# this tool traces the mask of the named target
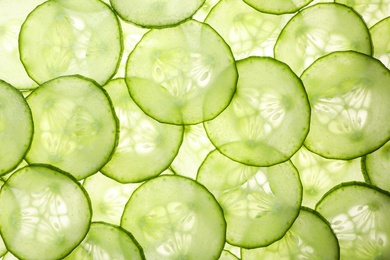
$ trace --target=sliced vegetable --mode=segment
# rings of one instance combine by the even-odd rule
[[[389,69],[390,69],[390,17],[388,17],[384,19],[375,24],[374,26],[370,28],[370,32],[373,46],[373,57],[377,58],[378,59]]]
[[[244,0],[244,2],[261,12],[276,14],[293,13],[304,7],[309,4],[312,0],[290,0],[268,1],[246,0]]]

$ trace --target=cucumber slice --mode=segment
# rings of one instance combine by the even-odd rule
[[[361,170],[360,159],[348,160],[333,160],[324,158],[316,154],[311,152],[303,146],[292,156],[291,160],[297,169],[298,170],[303,187],[303,198],[302,205],[307,207],[314,208],[316,204],[326,192],[335,186],[343,182],[350,181],[364,181],[363,175]]]
[[[370,28],[370,32],[373,45],[373,56],[378,59],[389,69],[390,69],[390,17],[387,18],[382,20]]]
[[[248,250],[246,249],[242,249],[242,260],[273,259],[339,259],[339,255],[340,251],[338,241],[328,222],[317,212],[308,208],[302,207],[296,220],[284,237],[278,241],[267,247]]]
[[[389,192],[390,192],[390,141],[389,141],[377,150],[373,152],[362,158],[362,162],[363,170],[367,177],[369,182],[374,185]]]
[[[71,254],[64,258],[64,260],[77,260],[84,259],[82,260],[93,259],[125,259],[138,260],[145,259],[142,249],[132,235],[121,227],[102,222],[93,222],[87,235],[80,245],[73,250]]]
[[[29,76],[40,84],[60,76],[78,74],[91,78],[103,85],[114,75],[121,58],[122,50],[122,40],[120,24],[112,9],[106,4],[98,0],[65,0],[50,0],[39,6],[29,14],[22,26],[19,39],[20,58]]]
[[[223,249],[225,241],[226,224],[221,208],[211,193],[200,184],[186,177],[165,175],[154,178],[141,185],[133,194],[126,205],[121,222],[121,226],[132,233],[143,249],[147,259],[218,259]]]
[[[121,183],[138,182],[155,177],[168,168],[178,152],[182,142],[183,132],[183,127],[174,125],[163,124],[147,116],[134,102],[129,95],[127,87],[124,79],[116,79],[108,83],[104,88],[110,96],[114,106],[120,125],[120,135],[118,145],[111,159],[101,170],[103,174]]]
[[[20,60],[18,45],[18,38],[21,26],[29,13],[37,6],[47,0],[1,0],[0,7],[0,63],[0,79],[4,80],[12,85],[16,88],[22,90],[32,89],[38,86],[27,74]]]
[[[17,257],[23,259],[59,259],[70,253],[84,238],[88,231],[92,213],[88,196],[79,183],[69,174],[49,166],[41,165],[30,165],[15,172],[2,187],[0,194],[0,231],[8,250]]]
[[[206,0],[202,6],[197,11],[193,16],[192,18],[198,21],[203,22],[211,10],[220,0]]]
[[[127,202],[135,189],[141,185],[139,183],[133,184],[122,184],[107,177],[99,172],[85,179],[83,183],[83,186],[87,192],[90,198],[93,212],[92,221],[101,221],[117,225],[120,225],[120,220],[124,209]]]
[[[237,80],[236,66],[230,48],[216,32],[209,25],[191,20],[176,27],[158,30],[154,29],[146,33],[130,55],[127,65],[126,80],[131,96],[144,112],[160,122],[175,124],[197,124],[215,117],[227,107],[234,93]]]
[[[390,223],[388,220],[390,213],[390,193],[386,192],[366,183],[354,182],[339,185],[328,192],[316,206],[316,210],[329,221],[339,241],[341,259],[390,259],[390,248],[389,244],[390,234]]]
[[[243,59],[252,56],[273,56],[273,49],[277,39],[281,31],[291,17],[291,15],[275,15],[259,12],[247,5],[241,0],[221,0],[210,12],[205,21],[205,22],[209,24],[224,38],[231,48],[234,55],[235,59]]]
[[[332,3],[320,3],[306,8],[296,14],[287,24],[283,29],[280,34],[275,45],[274,52],[275,58],[288,64],[295,73],[299,75],[313,62],[318,58],[335,51],[352,50],[371,55],[372,47],[368,29],[361,17],[355,11],[348,7],[340,4]]]
[[[140,1],[136,0],[110,0],[112,6],[119,16],[124,20],[135,24],[142,27],[152,28],[155,27],[167,27],[176,25],[188,19],[204,4],[205,0],[144,0]]]
[[[232,159],[245,164],[257,166],[270,166],[288,160],[301,146],[304,141],[309,129],[310,109],[305,90],[300,80],[286,64],[269,57],[251,57],[237,62],[239,77],[237,91],[232,101],[226,110],[213,120],[204,123],[206,131],[211,141],[220,152]]]
[[[239,258],[227,250],[223,250],[219,259],[220,260],[239,260]]]
[[[248,0],[244,0],[244,2],[257,10],[261,12],[274,14],[278,14],[293,13],[304,7],[313,1],[311,0],[290,0],[268,1]]]
[[[245,248],[253,248],[267,246],[279,239],[287,232],[295,220],[299,213],[302,199],[302,188],[298,173],[292,163],[288,162],[269,167],[254,167],[245,165],[231,160],[215,150],[208,155],[198,172],[197,181],[204,185],[216,198],[223,209],[227,224],[227,230],[226,241],[230,244]]]
[[[6,174],[16,168],[18,164],[22,161],[30,146],[33,134],[33,124],[31,111],[22,94],[17,89],[0,79],[0,175]]]
[[[69,172],[79,180],[84,178],[98,171],[110,158],[117,144],[119,127],[111,102],[105,90],[89,79],[78,76],[63,76],[44,83],[27,97],[27,101],[32,111],[34,123],[34,135],[30,150],[25,158],[28,163],[43,163],[50,164],[63,170]]]
[[[390,99],[390,72],[380,61],[362,53],[350,51],[334,52],[317,60],[302,74],[301,78],[307,91],[312,109],[310,131],[305,141],[305,146],[310,150],[326,158],[343,159],[353,159],[374,151],[390,139],[389,107]]]

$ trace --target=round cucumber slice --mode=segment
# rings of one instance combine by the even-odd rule
[[[163,29],[153,29],[146,33],[130,55],[127,63],[126,80],[132,98],[146,114],[161,122],[180,125],[185,124],[196,124],[214,118],[227,107],[235,91],[237,79],[237,73],[234,59],[229,47],[217,33],[209,25],[191,20],[176,27]]]
[[[242,251],[242,260],[273,259],[339,259],[339,255],[340,251],[338,241],[328,222],[317,212],[309,208],[302,207],[298,216],[294,223],[282,239],[279,240],[269,246],[250,250],[244,249]]]
[[[305,141],[305,146],[310,150],[326,158],[335,159],[351,159],[359,157],[374,151],[390,139],[389,107],[390,99],[390,72],[380,61],[362,53],[350,51],[334,52],[317,60],[302,74],[301,78],[307,91],[312,109],[310,131]]]
[[[274,15],[260,12],[250,7],[241,0],[221,0],[210,12],[205,21],[205,22],[209,24],[224,38],[231,48],[236,60],[246,58],[250,56],[273,56],[273,49],[277,39],[281,31],[291,17],[291,15]]]
[[[9,251],[17,257],[21,259],[60,259],[68,254],[83,240],[88,231],[92,213],[88,196],[80,184],[70,175],[55,168],[43,165],[30,165],[15,172],[2,187],[0,194],[0,230],[6,246]]]
[[[298,173],[290,161],[269,167],[257,167],[249,166],[233,161],[219,153],[216,149],[207,156],[198,173],[197,181],[204,185],[216,198],[222,207],[227,224],[227,232],[226,239],[229,244],[245,248],[253,248],[267,246],[284,236],[291,226],[298,215],[301,206],[302,196],[302,188]]]
[[[152,28],[155,27],[167,27],[176,25],[188,19],[204,4],[205,0],[144,0],[140,1],[136,0],[110,0],[111,4],[114,9],[123,20],[133,23],[142,27]]]
[[[31,111],[22,94],[15,88],[4,81],[0,80],[0,175],[6,174],[16,168],[18,164],[22,161],[30,146],[33,134],[33,123]]]
[[[378,59],[389,69],[390,69],[390,16],[382,20],[370,28],[370,32],[373,46],[373,56]]]
[[[129,95],[127,87],[124,79],[116,79],[108,83],[104,88],[110,96],[120,124],[120,134],[118,146],[110,160],[100,171],[107,176],[121,183],[138,182],[155,177],[168,168],[178,152],[182,142],[183,132],[183,127],[174,125],[163,124],[147,116],[134,102]]]
[[[390,248],[389,244],[390,236],[390,223],[388,220],[390,213],[390,193],[386,192],[366,183],[354,182],[345,183],[335,187],[327,193],[317,205],[315,209],[329,221],[339,241],[340,247],[340,259],[390,259]]]
[[[244,2],[257,10],[261,12],[274,14],[278,14],[293,13],[304,7],[313,1],[314,0],[290,0],[268,1],[248,0],[244,0]]]
[[[223,249],[225,242],[226,223],[221,208],[211,193],[200,184],[186,177],[165,175],[157,177],[147,181],[138,188],[133,194],[126,205],[121,222],[121,226],[132,233],[143,249],[147,259],[218,259]]]
[[[318,3],[299,12],[291,19],[283,29],[280,34],[275,45],[274,52],[275,58],[288,64],[295,73],[299,75],[313,62],[318,58],[332,52],[337,51],[352,50],[371,55],[372,50],[371,41],[368,28],[358,13],[352,9],[344,5],[335,3]]]
[[[301,81],[286,64],[269,57],[250,57],[236,62],[239,73],[239,78],[237,86],[237,90],[231,103],[217,118],[204,123],[206,131],[211,141],[220,152],[232,159],[245,164],[257,166],[270,166],[288,160],[301,146],[309,130],[310,108],[306,93]]]
[[[71,254],[64,258],[64,260],[96,259],[123,259],[140,260],[145,259],[142,248],[140,247],[138,243],[130,233],[122,228],[108,223],[100,222],[92,222],[88,233],[84,240],[73,250]]]
[[[34,123],[34,137],[29,151],[25,158],[28,163],[42,163],[49,164],[68,172],[80,180],[95,173],[105,165],[110,158],[117,144],[119,127],[111,101],[104,89],[89,79],[78,76],[63,76],[44,83],[27,97],[27,101],[32,111]]]
[[[39,84],[60,76],[79,74],[95,80],[100,84],[105,84],[115,73],[120,61],[123,49],[121,31],[119,20],[108,5],[98,0],[69,0],[65,1],[57,0],[51,0],[42,4],[29,14],[22,26],[19,39],[20,58],[29,76]]]

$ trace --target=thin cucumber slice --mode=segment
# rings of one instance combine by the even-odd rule
[[[98,171],[110,158],[117,144],[119,126],[111,102],[105,90],[89,79],[79,76],[64,76],[44,83],[27,97],[27,101],[32,111],[34,123],[34,135],[30,150],[25,158],[28,163],[44,163],[49,164],[68,172],[80,180]]]
[[[0,176],[11,171],[16,168],[18,164],[22,161],[30,146],[33,134],[33,123],[31,111],[22,94],[15,88],[4,81],[0,80]]]
[[[84,240],[73,250],[71,254],[64,258],[64,260],[72,260],[107,259],[123,259],[140,260],[145,259],[142,249],[132,235],[121,227],[102,222],[92,222],[88,233]]]
[[[227,250],[223,250],[219,259],[220,260],[239,260],[239,258]]]
[[[353,159],[374,151],[390,139],[389,107],[390,99],[390,72],[380,61],[362,53],[350,51],[332,53],[317,60],[302,74],[301,78],[308,94],[312,111],[310,131],[305,141],[305,146],[310,150],[326,158],[343,159]]]
[[[92,213],[88,196],[80,184],[69,174],[45,165],[30,165],[19,170],[12,175],[2,187],[0,194],[0,231],[8,250],[18,258],[27,259],[59,259],[70,253],[84,238],[88,231]]]
[[[339,241],[341,259],[390,259],[390,247],[389,243],[390,237],[390,223],[388,220],[390,213],[390,193],[386,192],[366,183],[358,182],[352,182],[339,185],[328,192],[316,206],[316,210],[329,221]]]
[[[294,165],[298,170],[303,187],[303,198],[302,205],[309,207],[314,209],[316,204],[326,192],[335,186],[343,182],[350,181],[364,181],[363,175],[361,170],[360,159],[348,160],[333,160],[324,158],[316,154],[311,152],[303,146],[290,158]]]
[[[215,148],[210,141],[205,131],[203,124],[193,125],[185,126],[183,141],[183,143],[181,144],[179,152],[172,163],[171,166],[175,173],[184,176],[195,179],[199,168],[209,152],[215,149]]]
[[[295,73],[299,75],[312,63],[318,58],[334,51],[353,50],[371,55],[372,50],[371,41],[368,28],[358,13],[344,5],[333,3],[319,3],[304,9],[296,14],[287,24],[283,29],[280,34],[275,45],[274,52],[275,58],[288,64]]]
[[[27,1],[23,0],[1,0],[0,7],[0,63],[0,78],[14,86],[18,89],[24,90],[36,88],[38,86],[27,74],[20,60],[18,45],[18,38],[21,26],[29,13],[37,6],[47,0],[31,0]]]
[[[339,255],[340,251],[338,241],[328,222],[317,212],[308,208],[302,207],[296,220],[284,237],[267,247],[248,250],[246,249],[242,249],[242,260],[275,259],[291,259],[332,260],[339,259]]]
[[[390,17],[387,18],[380,21],[372,27],[371,26],[370,31],[373,47],[373,57],[377,58],[378,59],[389,69],[390,69]]]
[[[224,38],[231,48],[234,55],[235,59],[243,59],[250,56],[273,56],[273,49],[277,39],[281,31],[291,17],[291,15],[275,15],[259,12],[246,4],[241,0],[221,0],[210,12],[205,21],[205,22],[209,24]]]
[[[69,0],[65,1],[59,0],[50,0],[39,6],[29,14],[22,26],[19,39],[20,58],[29,76],[40,84],[60,76],[79,74],[95,80],[100,84],[104,84],[114,75],[121,58],[122,50],[122,40],[120,24],[112,9],[106,4],[98,0]]]
[[[15,257],[12,253],[8,251],[1,259],[2,260],[20,260],[19,258]]]
[[[205,19],[209,13],[212,9],[220,0],[206,0],[202,6],[197,11],[192,17],[194,19],[201,22],[204,22]]]
[[[159,27],[167,27],[176,25],[188,19],[204,4],[205,0],[144,0],[140,1],[136,0],[110,0],[112,6],[119,16],[124,20],[135,24],[142,27],[152,28]]]
[[[211,141],[220,152],[232,159],[245,164],[257,166],[270,166],[288,160],[301,146],[309,130],[310,108],[306,93],[301,81],[287,65],[269,57],[250,57],[236,62],[239,73],[239,78],[237,86],[237,91],[230,105],[215,119],[204,123],[206,131]]]
[[[117,225],[120,225],[120,220],[123,213],[124,208],[127,202],[132,194],[134,190],[140,186],[138,183],[134,184],[122,184],[107,177],[99,172],[85,179],[83,183],[83,186],[87,192],[90,198],[93,212],[92,221],[101,221]]]
[[[257,10],[261,12],[274,14],[278,14],[293,13],[304,7],[313,1],[311,0],[288,0],[270,1],[248,0],[244,0],[244,2]]]
[[[2,238],[1,234],[0,233],[0,257],[4,256],[7,252],[8,251],[6,247]],[[0,179],[0,190],[3,185],[4,183],[4,181]]]
[[[390,192],[390,141],[389,141],[377,150],[365,156],[362,160],[362,164],[364,172],[367,176],[370,183],[380,188]]]
[[[301,206],[302,196],[302,188],[298,173],[292,163],[288,162],[269,167],[254,167],[245,165],[231,160],[215,150],[208,155],[198,172],[197,181],[205,186],[216,198],[223,209],[227,224],[227,228],[226,241],[230,244],[245,248],[253,248],[267,246],[284,236],[298,215]]]
[[[373,26],[376,23],[385,18],[390,16],[390,0],[335,0],[335,2],[349,6],[358,12],[363,18],[368,26],[369,27]]]
[[[127,63],[126,80],[131,96],[146,114],[161,122],[181,125],[186,124],[197,124],[215,117],[227,107],[236,89],[237,75],[236,66],[230,48],[216,32],[209,25],[191,20],[173,28],[154,29],[146,33],[130,55]]]
[[[200,184],[186,177],[164,175],[150,180],[141,185],[133,194],[127,204],[124,211],[121,222],[121,226],[132,233],[143,249],[147,259],[206,259],[218,259],[223,249],[225,241],[226,224],[221,208],[211,193]]]
[[[163,124],[147,116],[134,102],[129,95],[127,87],[124,79],[115,79],[103,87],[108,93],[113,103],[115,111],[120,123],[120,135],[118,145],[111,159],[101,170],[103,174],[121,183],[138,182],[155,177],[168,168],[178,152],[182,142],[183,132],[183,127],[174,125]]]

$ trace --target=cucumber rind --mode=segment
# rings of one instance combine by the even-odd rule
[[[261,12],[280,15],[281,14],[294,13],[310,4],[313,0],[309,0],[301,1],[303,3],[299,4],[287,5],[288,4],[284,2],[290,2],[289,0],[287,1],[272,2],[271,6],[267,6],[266,1],[246,0],[244,0],[244,2],[253,8]],[[283,5],[286,4],[286,6]],[[290,1],[293,2],[295,1]]]

